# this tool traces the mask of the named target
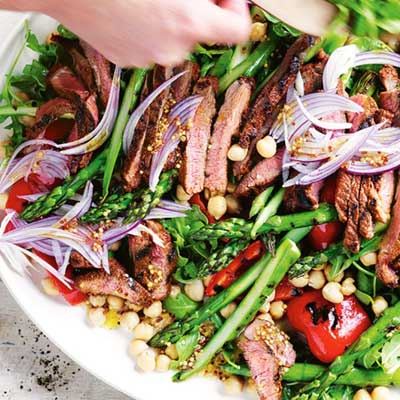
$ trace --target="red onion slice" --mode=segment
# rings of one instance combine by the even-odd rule
[[[382,65],[391,65],[395,67],[400,68],[400,57],[397,53],[391,52],[378,52],[371,51],[365,52],[360,53],[356,56],[355,61],[353,67],[356,67],[364,65],[371,65],[375,64]]]
[[[104,144],[111,134],[118,113],[120,92],[121,67],[115,67],[114,75],[108,102],[102,119],[94,130],[83,137],[75,141],[57,145],[58,148],[65,149],[61,151],[62,154],[71,155],[79,155],[94,151]]]
[[[188,72],[187,71],[183,71],[168,80],[161,85],[146,98],[138,107],[132,114],[125,129],[123,137],[123,150],[125,154],[127,154],[133,139],[137,125],[140,119],[144,113],[153,102],[163,91],[174,83],[178,79]]]

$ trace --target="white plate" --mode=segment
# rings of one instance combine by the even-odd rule
[[[133,360],[129,357],[127,352],[130,336],[121,330],[113,331],[90,327],[86,322],[85,309],[81,307],[70,307],[60,300],[56,300],[43,294],[39,287],[40,277],[38,273],[27,274],[22,276],[13,271],[12,266],[7,265],[0,257],[0,277],[21,308],[28,316],[46,335],[55,344],[73,360],[95,376],[116,389],[137,400],[153,400],[159,398],[167,400],[226,400],[221,383],[214,379],[194,378],[182,383],[172,383],[171,378],[172,374],[144,374],[136,371]],[[43,40],[55,27],[57,23],[49,18],[35,14],[18,14],[0,11],[0,87],[2,86],[5,75],[23,41],[24,29],[24,21],[28,20],[33,31]],[[19,69],[28,62],[34,54],[27,50],[18,66]],[[256,399],[254,395],[240,395],[241,399]],[[8,133],[0,128],[0,138]]]
[[[222,393],[222,385],[214,379],[208,379],[196,378],[184,383],[172,383],[170,374],[161,373],[145,374],[136,371],[133,360],[129,357],[127,351],[130,335],[121,330],[113,331],[90,327],[86,322],[85,309],[81,307],[70,307],[60,300],[58,301],[43,294],[38,285],[39,278],[36,274],[21,276],[16,273],[0,257],[0,276],[14,298],[22,309],[28,316],[46,335],[53,342],[66,354],[77,363],[101,380],[118,390],[137,400],[153,400],[159,398],[166,400],[204,400],[205,397],[211,400],[221,400],[225,398]],[[56,25],[51,19],[39,15],[29,14],[22,16],[4,12],[0,12],[0,85],[23,40],[23,21],[28,18],[33,31],[43,39],[53,30]],[[33,56],[29,50],[20,64],[20,68]],[[3,130],[3,135],[7,133]]]

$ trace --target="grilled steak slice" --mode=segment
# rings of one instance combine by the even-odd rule
[[[68,66],[62,66],[55,69],[51,70],[47,78],[48,82],[56,93],[60,96],[68,99],[75,100],[77,97],[83,101],[84,101],[88,98],[90,94],[82,82],[73,72]]]
[[[280,148],[274,157],[260,161],[240,182],[236,189],[235,194],[240,197],[249,195],[253,193],[258,194],[279,177],[282,171],[282,160],[284,152],[284,148]]]
[[[361,241],[358,233],[358,229],[360,217],[360,209],[359,198],[361,186],[361,176],[357,176],[353,175],[351,179],[350,194],[348,201],[347,222],[345,230],[344,241],[344,246],[354,253],[359,252],[360,248]]]
[[[243,352],[244,357],[250,368],[251,374],[256,384],[258,394],[261,400],[281,400],[282,386],[281,381],[283,373],[294,364],[296,355],[292,346],[289,342],[287,335],[278,329],[272,322],[256,319],[245,331],[239,341],[238,346]]]
[[[168,295],[170,286],[169,281],[170,276],[176,267],[176,255],[173,243],[169,234],[159,223],[152,221],[146,221],[147,227],[160,237],[164,244],[164,247],[162,247],[152,241],[151,236],[144,231],[141,236],[131,236],[129,239],[129,247],[134,266],[134,276],[151,294],[152,300],[162,300]]]
[[[395,113],[400,109],[400,93],[399,89],[400,81],[396,68],[392,66],[387,65],[382,68],[379,73],[380,80],[385,88],[385,91],[382,91],[379,96],[380,98],[380,106],[385,110]]]
[[[206,161],[208,145],[212,126],[213,119],[216,113],[216,94],[218,83],[217,78],[211,77],[206,77],[199,80],[194,89],[194,93],[203,96],[203,99],[199,106],[193,119],[192,125],[187,134],[187,140],[183,158],[183,162],[179,178],[182,185],[187,193],[191,195],[201,192],[204,187]]]
[[[95,268],[93,266],[86,258],[76,251],[72,251],[71,253],[70,260],[70,266],[75,269],[91,269]]]
[[[387,128],[392,126],[392,124],[394,117],[394,113],[384,109],[378,109],[374,117],[375,121],[377,124],[382,123],[383,123],[382,129],[383,128]]]
[[[368,192],[369,196],[368,203],[368,207],[375,220],[386,224],[390,220],[391,207],[395,191],[395,176],[393,170],[379,175],[368,177],[370,187]]]
[[[78,289],[84,293],[95,295],[113,295],[124,299],[134,304],[146,307],[152,304],[152,299],[150,293],[141,285],[130,276],[128,274],[123,266],[116,259],[110,259],[110,274],[103,270],[94,270],[79,276],[75,279],[75,284]]]
[[[191,61],[185,61],[184,63],[174,68],[173,73],[175,75],[185,71],[187,72],[184,75],[172,84],[171,89],[171,96],[173,100],[177,103],[183,100],[189,96],[195,84],[199,78],[200,72],[199,65]]]
[[[350,127],[350,132],[355,132],[359,130],[374,124],[374,114],[378,111],[378,107],[374,99],[367,95],[362,94],[358,94],[351,97],[350,99],[364,108],[364,112],[351,112],[347,113],[348,117],[348,122],[353,124],[351,128]]]
[[[394,288],[399,286],[399,277],[398,272],[400,269],[400,185],[398,182],[396,196],[396,200],[392,212],[392,217],[390,225],[381,243],[376,270],[378,278],[386,285]]]
[[[268,132],[280,110],[280,106],[287,93],[288,89],[295,81],[296,75],[300,68],[300,60],[299,55],[312,43],[313,39],[309,36],[303,35],[293,44],[287,52],[278,70],[265,86],[257,98],[246,119],[246,123],[240,135],[240,139],[239,144],[244,148],[249,149],[247,156],[244,160],[234,164],[234,175],[239,178],[248,173],[252,165],[252,160],[256,142]]]
[[[323,72],[326,64],[329,58],[327,54],[323,51],[320,51],[316,57],[316,62],[306,64],[301,67],[301,75],[303,79],[304,85],[304,93],[306,94],[313,93],[322,89],[323,82],[322,81]]]
[[[134,190],[140,185],[142,178],[142,174],[140,174],[140,167],[143,148],[149,123],[149,119],[151,111],[151,105],[141,117],[136,128],[134,137],[122,170],[122,177],[124,184],[124,189],[129,192]],[[147,97],[150,92],[151,84],[151,72],[147,76],[141,95],[141,102]]]
[[[312,210],[318,208],[319,204],[319,195],[322,188],[324,184],[324,181],[320,181],[309,185],[295,185],[290,187],[285,190],[284,202],[285,208],[288,212],[294,212],[300,210]]]
[[[81,39],[80,44],[88,61],[91,66],[96,84],[99,98],[104,108],[107,105],[111,89],[112,84],[111,67],[111,63],[107,60],[97,51],[86,42]]]
[[[360,211],[359,224],[359,232],[361,236],[367,239],[373,238],[374,234],[374,222],[368,206],[369,198],[369,193],[370,185],[367,177],[362,177],[361,182],[359,196],[359,207]]]
[[[340,221],[344,223],[347,222],[348,212],[348,204],[350,196],[352,180],[352,176],[343,170],[340,170],[338,174],[336,184],[335,205],[338,212],[339,217]]]
[[[50,124],[60,118],[65,114],[71,114],[75,115],[76,111],[76,105],[70,101],[66,99],[58,97],[50,100],[40,106],[36,114],[34,127],[26,130],[26,137],[29,139],[33,139],[40,138],[44,137],[45,130]]]
[[[153,103],[150,108],[149,123],[146,133],[144,145],[142,150],[141,163],[141,169],[147,177],[150,170],[153,153],[160,148],[166,125],[166,120],[165,116],[170,106],[170,97],[171,89],[169,88],[161,93]],[[156,65],[154,69],[153,74],[152,89],[154,90],[160,86],[163,83],[172,77],[173,72],[172,68],[168,68]]]
[[[254,81],[248,78],[240,78],[238,81],[234,82],[226,92],[225,101],[219,112],[214,128],[210,144],[207,155],[205,187],[209,189],[212,195],[219,194],[225,194],[228,181],[228,161],[227,156],[229,148],[231,144],[232,137],[238,133],[242,119],[243,114],[247,111],[250,101]]]

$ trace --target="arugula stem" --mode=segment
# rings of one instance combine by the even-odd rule
[[[103,182],[103,197],[105,198],[108,194],[112,177],[115,167],[122,145],[122,141],[124,130],[128,122],[130,113],[135,107],[138,101],[147,71],[146,69],[137,68],[133,71],[123,97],[122,103],[118,115],[113,131],[107,153],[107,158],[105,164]]]
[[[12,116],[30,116],[34,117],[36,114],[38,108],[36,107],[31,107],[23,106],[15,108],[14,107],[10,105],[5,105],[7,106],[0,106],[0,116],[7,116],[11,117]]]

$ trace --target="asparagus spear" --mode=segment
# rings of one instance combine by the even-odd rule
[[[226,73],[220,80],[219,87],[219,93],[224,93],[229,86],[241,76],[248,76],[250,77],[255,75],[261,67],[263,67],[269,59],[273,52],[276,48],[278,41],[276,37],[272,35],[265,41],[259,44],[257,47],[247,58],[234,68]]]
[[[279,208],[282,203],[284,197],[285,189],[282,188],[271,200],[262,210],[258,216],[251,230],[251,237],[254,239],[257,235],[258,232],[264,223],[266,223],[270,218],[276,214]]]
[[[99,222],[106,219],[113,219],[121,215],[129,206],[137,195],[137,191],[136,193],[114,194],[108,197],[106,201],[99,206],[91,209],[85,214],[81,217],[81,221],[87,223],[94,223]]]
[[[202,278],[217,272],[228,265],[237,255],[249,245],[249,241],[247,240],[230,241],[228,244],[212,254],[210,257],[201,264],[198,270],[198,277]]]
[[[249,216],[251,218],[257,215],[265,206],[274,188],[273,185],[265,190],[260,194],[253,200]]]
[[[173,183],[173,179],[177,174],[177,170],[170,170],[162,174],[154,192],[153,192],[148,188],[144,190],[142,195],[138,198],[133,201],[127,215],[125,219],[125,223],[129,223],[134,221],[145,217],[151,209],[157,206],[161,199],[164,194],[170,191]]]
[[[338,378],[335,384],[340,385],[346,385],[359,387],[400,385],[400,369],[393,374],[389,374],[381,369],[373,369],[353,368]],[[309,364],[295,363],[286,373],[283,377],[284,381],[289,383],[304,382],[310,382],[318,378],[326,370],[323,366],[315,364]],[[245,365],[240,365],[238,369],[231,365],[227,364],[222,367],[224,372],[234,375],[239,375],[245,377],[252,377],[249,368]]]
[[[34,117],[35,116],[37,111],[37,107],[20,106],[15,108],[13,106],[9,105],[4,105],[6,106],[0,106],[0,118],[3,118],[9,116],[16,116],[14,117],[21,116],[30,116]]]
[[[341,356],[335,360],[324,374],[312,383],[308,384],[302,389],[300,394],[295,397],[294,400],[317,400],[325,391],[331,385],[336,383],[338,378],[353,368],[358,359],[362,357],[374,346],[379,343],[384,344],[389,334],[400,326],[400,301],[397,304],[387,309],[381,317],[368,330],[364,332],[356,343],[352,346]]]
[[[268,219],[266,223],[259,228],[258,234],[270,232],[278,233],[292,230],[292,229],[311,226],[317,224],[321,224],[333,221],[337,219],[337,213],[334,207],[327,204],[321,204],[317,210],[310,211],[281,216],[274,216]],[[252,223],[240,218],[233,218],[212,225],[208,225],[196,232],[193,236],[193,240],[212,240],[224,238],[236,239],[240,239],[248,236],[253,227]]]
[[[147,70],[139,68],[133,71],[127,87],[125,91],[121,106],[113,131],[109,147],[107,153],[107,158],[105,164],[103,183],[103,197],[107,196],[113,173],[120,151],[122,144],[122,137],[129,118],[129,114],[134,108],[139,98],[139,95],[143,85]]]
[[[80,170],[75,176],[68,179],[62,184],[53,189],[50,193],[40,197],[37,201],[27,206],[21,214],[21,218],[27,221],[31,221],[47,215],[61,206],[69,199],[73,197],[88,181],[103,171],[105,161],[107,154],[107,150],[103,150],[88,166]]]
[[[266,263],[265,267],[253,286],[234,312],[226,321],[222,327],[210,340],[199,355],[192,369],[177,373],[174,377],[174,381],[182,381],[199,372],[207,366],[213,357],[231,337],[239,332],[253,318],[265,300],[283,278],[290,267],[300,256],[300,251],[294,242],[286,238],[278,248],[274,259],[269,255],[264,256],[262,260]]]
[[[255,281],[268,263],[270,255],[266,255],[250,268],[229,287],[210,299],[207,303],[197,310],[189,317],[183,320],[174,322],[162,331],[156,334],[150,341],[151,346],[156,347],[162,347],[169,343],[175,343],[188,332],[199,327],[203,322],[207,320],[213,315],[230,303],[247,290]],[[300,242],[309,232],[311,228],[301,228],[293,230],[282,239],[290,240],[296,242]]]

